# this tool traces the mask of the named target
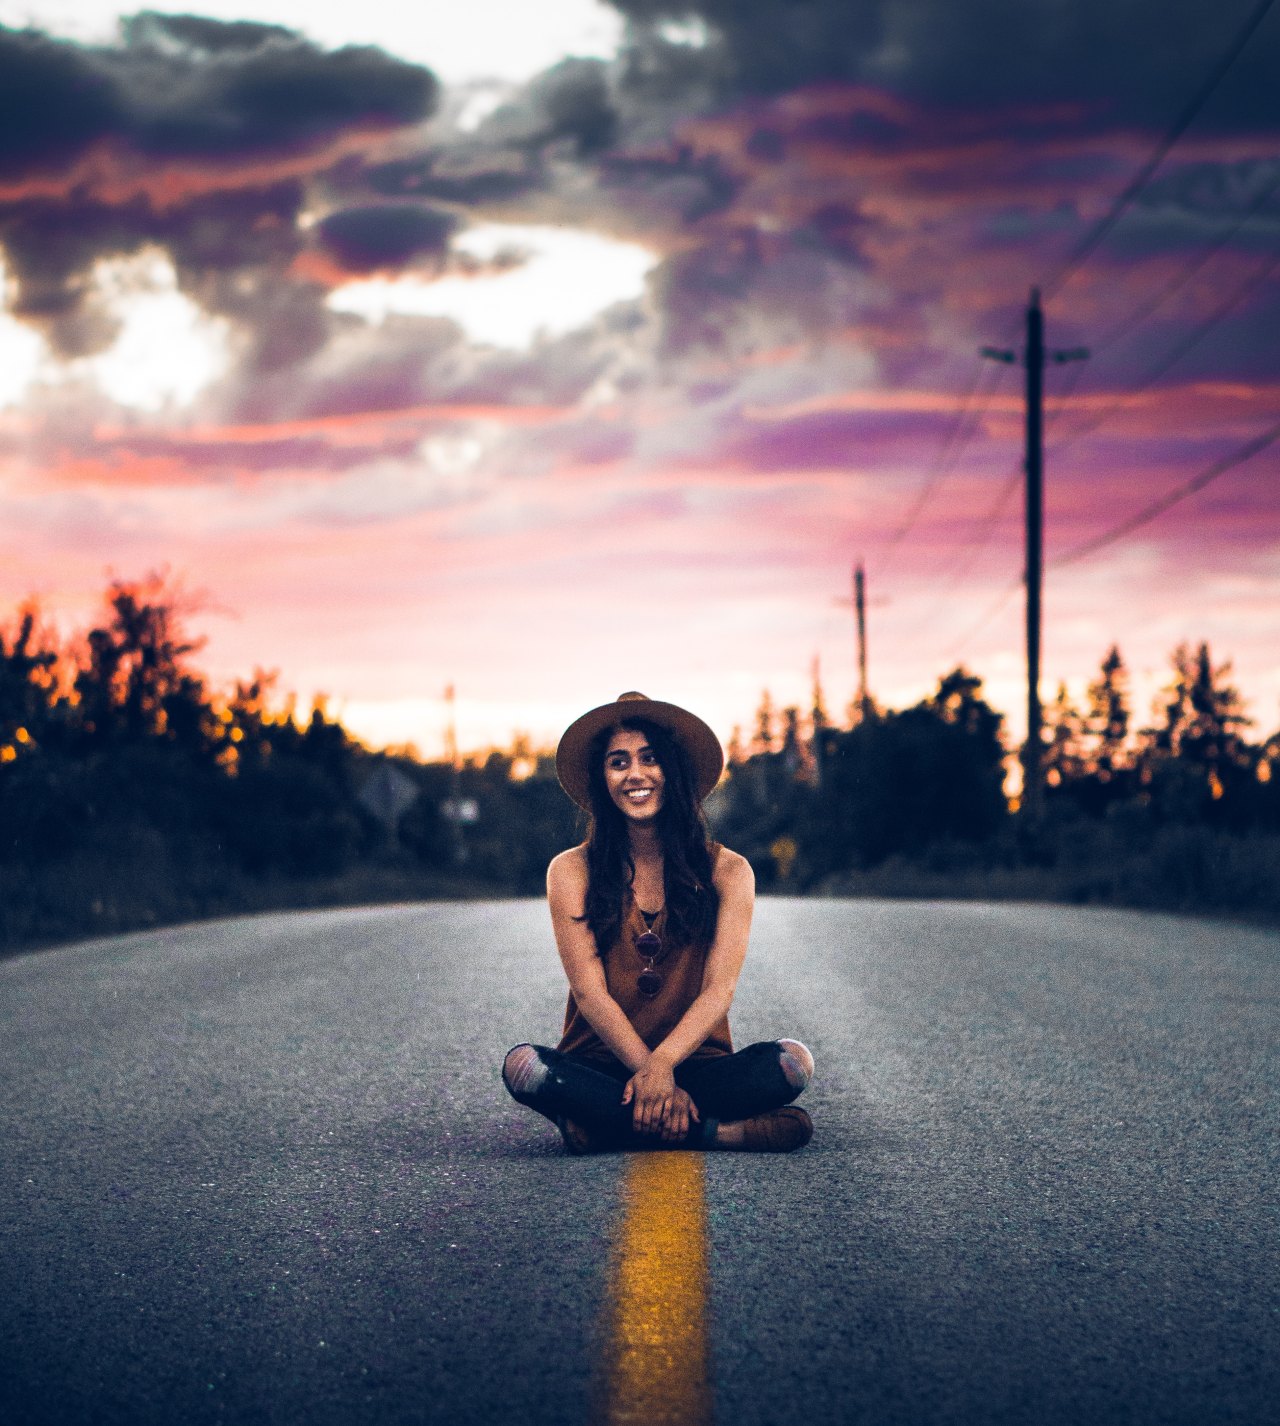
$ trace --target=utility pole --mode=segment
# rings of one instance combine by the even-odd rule
[[[452,852],[455,865],[463,865],[467,859],[467,850],[463,830],[464,803],[461,793],[461,760],[458,748],[456,717],[456,690],[452,683],[445,688],[444,698],[448,712],[446,731],[446,757],[451,767],[450,796],[445,805],[446,815],[450,823]]]
[[[1039,693],[1041,654],[1044,522],[1043,503],[1043,373],[1046,356],[1058,364],[1089,357],[1086,347],[1046,352],[1039,288],[1032,288],[1026,316],[1026,342],[1022,357],[1025,370],[1026,443],[1025,448],[1025,560],[1027,684],[1027,737],[1022,750],[1023,780],[1022,809],[1029,824],[1039,824],[1043,809],[1043,711]],[[981,351],[982,356],[1011,365],[1017,361],[1017,352],[985,346]]]
[[[864,567],[860,559],[852,566],[852,600],[837,596],[833,602],[843,608],[852,607],[855,617],[855,664],[857,672],[857,692],[850,708],[850,717],[866,720],[875,708],[869,690],[867,674],[867,624],[866,613],[868,605]],[[873,602],[878,606],[889,602],[883,598]]]
[[[869,701],[867,674],[865,575],[863,563],[859,561],[853,570],[853,598],[856,620],[858,683],[858,705],[863,721],[868,717]]]
[[[825,736],[828,720],[822,692],[820,670],[820,656],[816,653],[812,657],[811,670],[812,693],[811,700],[811,742],[810,747],[813,764],[813,786],[820,789],[822,783]]]

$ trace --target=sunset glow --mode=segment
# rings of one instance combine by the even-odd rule
[[[579,328],[613,304],[640,298],[657,257],[635,243],[620,243],[592,233],[545,227],[491,224],[470,229],[454,243],[454,250],[491,266],[510,253],[513,266],[478,275],[436,278],[376,278],[346,283],[332,294],[328,304],[333,311],[352,313],[377,324],[392,315],[445,317],[457,322],[471,342],[522,349],[539,336],[559,336]]]
[[[193,623],[216,681],[271,667],[303,703],[321,693],[365,739],[442,749],[444,686],[455,684],[462,746],[553,739],[575,712],[632,687],[696,706],[726,738],[770,689],[775,704],[808,707],[816,657],[830,710],[842,717],[855,691],[850,568],[867,565],[871,691],[890,706],[919,700],[957,662],[980,674],[1016,738],[1022,728],[1022,367],[983,361],[981,347],[1020,350],[1029,290],[1042,286],[1050,351],[1088,348],[1089,359],[1046,367],[1047,572],[1043,691],[1082,694],[1112,642],[1132,667],[1141,722],[1178,642],[1207,640],[1268,730],[1280,715],[1280,513],[1272,445],[1086,557],[1067,557],[1195,479],[1275,423],[1280,299],[1279,15],[1266,19],[1222,85],[1086,257],[1070,258],[1149,156],[1250,8],[1173,6],[1158,54],[1114,17],[1115,46],[1091,43],[1088,23],[1049,34],[1038,5],[993,29],[945,4],[871,6],[855,25],[837,3],[811,5],[813,26],[781,34],[759,7],[616,4],[335,5],[231,0],[121,28],[114,5],[0,3],[0,53],[0,76],[42,74],[0,159],[0,595],[6,614],[34,594],[65,634],[85,626],[107,578],[167,569],[204,597]]]

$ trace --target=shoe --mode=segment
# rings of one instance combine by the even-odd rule
[[[809,1142],[813,1133],[812,1119],[805,1110],[789,1104],[777,1110],[762,1114],[742,1121],[743,1137],[741,1148],[746,1151],[783,1153],[797,1150]]]
[[[597,1147],[586,1128],[580,1124],[561,1115],[555,1122],[560,1131],[567,1152],[575,1156],[591,1153]]]

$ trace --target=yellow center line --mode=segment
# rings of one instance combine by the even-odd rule
[[[633,1153],[627,1156],[623,1189],[624,1209],[614,1253],[607,1306],[609,1334],[594,1420],[605,1426],[710,1426],[712,1418],[707,1321],[708,1258],[703,1154],[677,1150]]]

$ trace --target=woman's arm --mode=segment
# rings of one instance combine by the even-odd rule
[[[754,874],[749,862],[737,853],[721,849],[713,876],[720,901],[714,938],[707,957],[700,992],[671,1032],[652,1054],[673,1068],[696,1050],[719,1021],[729,1011],[746,953],[754,905]]]
[[[623,1103],[633,1102],[633,1124],[642,1132],[661,1132],[665,1139],[683,1139],[691,1121],[701,1121],[691,1098],[674,1084],[674,1068],[700,1046],[730,1006],[746,952],[754,901],[754,875],[749,863],[739,855],[722,848],[713,874],[720,899],[715,935],[707,957],[700,992],[668,1036],[638,1068],[623,1090]]]
[[[647,1061],[651,1053],[617,1002],[609,995],[602,961],[593,936],[584,920],[575,919],[583,916],[588,877],[585,857],[580,848],[572,848],[553,859],[547,871],[548,899],[556,943],[571,990],[580,1011],[610,1051],[632,1071]]]

